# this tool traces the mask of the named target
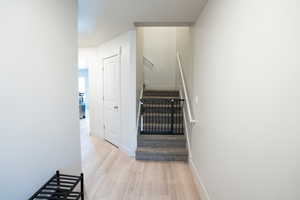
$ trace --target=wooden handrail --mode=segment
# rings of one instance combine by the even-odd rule
[[[193,118],[190,105],[189,97],[187,92],[186,85],[183,72],[182,67],[181,60],[179,52],[177,52],[177,59],[180,75],[183,88],[185,103],[186,101],[188,115],[189,119],[189,122],[193,124],[196,123],[198,122]]]

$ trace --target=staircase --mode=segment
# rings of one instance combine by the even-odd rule
[[[168,91],[146,90],[143,94],[141,111],[141,115],[138,139],[137,142],[138,146],[136,152],[136,159],[139,160],[164,161],[188,161],[188,152],[186,146],[186,138],[184,134],[183,113],[182,108],[183,100],[179,98],[179,91]]]

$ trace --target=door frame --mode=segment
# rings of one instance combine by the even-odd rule
[[[110,143],[116,146],[116,147],[120,147],[121,133],[122,128],[121,117],[122,108],[121,107],[121,98],[122,100],[121,93],[121,77],[122,61],[121,63],[122,57],[122,48],[121,46],[117,49],[116,49],[106,56],[105,55],[102,59],[102,92],[103,90],[102,99],[102,105],[103,111],[102,109],[103,122],[102,126],[103,130],[103,138]],[[104,93],[104,86],[105,88],[104,79],[104,62],[105,60],[111,58],[117,56],[119,56],[119,96],[119,106],[120,132],[118,133],[119,137],[116,142],[115,140],[114,143],[111,141],[107,140],[105,130],[105,120],[104,122],[105,115],[105,111],[104,98],[105,100]]]

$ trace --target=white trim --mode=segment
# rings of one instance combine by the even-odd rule
[[[135,157],[135,151],[131,150],[125,146],[124,145],[120,145],[118,146],[121,151],[127,153],[129,157]]]
[[[196,166],[192,159],[192,157],[190,157],[189,162],[189,166],[191,170],[193,177],[193,179],[196,185],[197,190],[200,196],[200,199],[203,200],[210,200],[210,198],[207,190],[205,186],[201,180],[201,178],[199,174]]]
[[[189,118],[189,122],[192,124],[197,123],[197,121],[193,118],[192,114],[191,109],[189,98],[189,95],[188,97],[186,86],[183,72],[182,67],[180,56],[179,52],[177,52],[177,58],[178,66],[180,74],[182,84],[184,95],[185,102],[187,106],[187,109]]]
[[[120,46],[117,50],[118,53],[112,52],[113,53],[102,58],[102,86],[103,94],[102,101],[102,105],[103,111],[102,109],[103,117],[105,117],[104,112],[105,114],[105,108],[104,104],[105,104],[104,98],[105,100],[104,91],[104,86],[105,88],[104,79],[104,62],[107,58],[108,59],[115,57],[118,57],[119,61],[119,85],[120,83],[119,92],[119,103],[118,107],[119,107],[120,130],[119,134],[120,138],[117,138],[117,141],[111,140],[111,138],[107,138],[105,132],[105,127],[104,129],[105,124],[105,120],[103,120],[102,127],[103,133],[103,137],[106,141],[107,140],[118,147],[120,147],[121,135],[121,131],[122,129],[121,124],[122,126],[121,117],[122,116],[121,113],[122,112],[121,105],[121,77],[122,59],[122,47]]]
[[[185,136],[186,135],[187,144],[189,156],[190,159],[192,157],[191,150],[190,139],[189,134],[190,136],[189,129],[187,127],[187,121],[186,116],[184,111],[183,114],[183,115],[185,127],[185,134],[186,132]]]
[[[185,133],[187,141],[188,153],[189,153],[189,157],[190,159],[192,155],[191,152],[190,137],[189,138],[190,134],[187,124],[188,124],[187,121],[186,115],[185,113],[185,109],[183,106],[183,115],[184,123]],[[179,94],[181,99],[183,98],[182,91],[183,90],[179,90]]]
[[[91,129],[91,127],[89,133],[90,135],[88,136],[92,136],[97,137],[103,139],[104,139],[104,134],[103,136],[104,132],[103,134],[104,129],[103,131],[103,125],[100,130],[96,129]]]
[[[194,25],[194,22],[191,22],[188,21],[184,22],[136,22],[133,24],[137,27],[157,27],[161,26],[166,27],[166,26],[177,27],[182,26],[189,27]]]
[[[90,136],[96,136],[94,132],[94,130],[93,132],[90,128],[89,135]]]
[[[177,51],[177,57],[178,65],[180,73],[182,87],[179,89],[180,95],[180,97],[185,99],[186,104],[187,105],[182,108],[184,109],[183,114],[184,121],[185,133],[187,141],[187,145],[189,156],[189,166],[191,170],[193,179],[197,189],[199,195],[201,200],[210,200],[208,192],[205,186],[201,180],[202,180],[199,174],[199,171],[194,163],[191,149],[190,138],[190,132],[188,127],[188,122],[192,125],[193,125],[197,122],[192,116],[191,108],[189,102],[189,98],[187,92],[185,81],[182,68],[180,57],[179,53]],[[188,113],[189,118],[189,122],[186,115],[186,108]],[[189,126],[189,127],[193,128],[193,126]]]

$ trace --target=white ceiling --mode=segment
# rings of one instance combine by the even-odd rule
[[[194,22],[200,13],[204,0],[78,0],[79,4],[78,26],[79,36],[79,47],[87,47],[94,46],[111,39],[116,36],[124,32],[134,28],[134,22]]]

